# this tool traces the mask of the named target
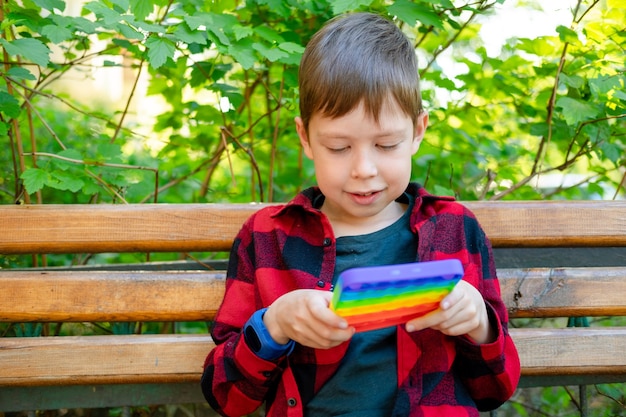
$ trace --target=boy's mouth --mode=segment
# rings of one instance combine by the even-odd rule
[[[365,192],[356,192],[350,193],[350,194],[355,202],[359,204],[371,204],[377,197],[380,193],[380,191],[369,191]]]

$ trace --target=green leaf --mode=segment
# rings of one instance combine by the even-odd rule
[[[248,38],[241,41],[231,45],[228,48],[228,52],[245,70],[252,68],[256,62],[256,58],[251,47],[252,42],[250,42]]]
[[[416,25],[416,21],[424,25],[431,26],[441,29],[443,29],[443,22],[439,15],[430,8],[422,5],[413,3],[407,0],[398,0],[387,8],[389,13],[397,17],[412,27]]]
[[[77,31],[81,31],[85,33],[86,34],[91,34],[95,33],[97,26],[95,23],[83,17],[76,17],[75,16],[73,25],[74,25]]]
[[[57,181],[51,181],[48,185],[53,188],[64,191],[68,190],[72,192],[77,192],[81,190],[85,183],[73,173],[69,173],[61,171],[54,171],[51,176]]]
[[[129,8],[129,4],[130,6],[129,0],[108,0],[108,2],[109,2],[115,6],[120,13],[125,13]]]
[[[110,162],[113,161],[119,162],[122,151],[120,145],[108,143],[100,143],[97,148],[98,152],[98,156],[102,157],[105,160]]]
[[[372,2],[372,0],[338,0],[332,2],[332,6],[333,12],[336,15],[349,11],[357,10],[362,6],[369,6]]]
[[[285,6],[287,2],[283,0],[258,0],[257,3],[260,4],[264,4],[268,5],[272,12],[276,13],[283,17],[289,17],[289,8]]]
[[[0,111],[6,115],[11,118],[17,118],[19,115],[21,110],[19,101],[11,95],[3,91],[0,91]]]
[[[233,32],[237,41],[250,36],[254,34],[254,32],[252,28],[248,26],[243,26],[239,24],[236,25],[232,27],[233,31]]]
[[[289,54],[277,48],[269,47],[263,44],[259,43],[252,43],[252,47],[264,57],[268,59],[269,61],[273,62],[278,60],[282,58],[285,58],[289,56]]]
[[[555,46],[553,42],[553,38],[547,37],[538,37],[533,39],[522,38],[517,40],[516,49],[536,55],[540,57],[551,56],[554,54],[557,48]],[[547,62],[543,64],[551,67],[553,63]]]
[[[600,143],[600,148],[604,157],[616,163],[621,159],[622,155],[622,151],[620,147],[616,144],[607,142]]]
[[[166,33],[166,29],[164,26],[156,24],[151,24],[144,21],[139,21],[134,19],[134,16],[130,15],[124,15],[121,19],[129,24],[129,25],[134,26],[146,32],[164,34]]]
[[[197,44],[207,44],[207,39],[206,32],[202,32],[198,30],[194,30],[192,31],[186,23],[179,24],[173,34],[180,40],[185,43],[190,44],[196,43]]]
[[[24,182],[27,193],[32,194],[40,190],[44,187],[48,181],[48,176],[47,172],[42,169],[36,168],[30,168],[24,171],[20,177]]]
[[[221,45],[226,46],[232,44],[226,33],[239,23],[236,17],[230,14],[198,13],[200,14],[185,17],[184,20],[192,31],[202,27],[206,28],[213,36],[213,41]]]
[[[153,10],[153,5],[151,0],[130,0],[130,7],[131,13],[135,16],[137,20],[144,20]]]
[[[102,189],[100,184],[94,181],[88,181],[90,182],[86,182],[81,191],[84,195],[91,196],[99,193]]]
[[[162,66],[166,62],[168,58],[173,58],[175,50],[175,45],[169,40],[165,38],[155,36],[151,36],[146,41],[146,46],[148,49],[147,53],[150,64],[153,68],[157,69]]]
[[[446,187],[440,186],[442,185],[435,184],[433,190],[435,195],[442,196],[454,196],[454,191]]]
[[[51,52],[49,48],[39,40],[31,38],[21,38],[10,42],[0,38],[0,41],[8,54],[14,56],[18,55],[42,67],[47,67],[49,62],[49,56]]]
[[[47,25],[42,28],[42,35],[46,36],[51,41],[56,44],[61,43],[72,38],[73,32],[66,28],[55,25]]]
[[[61,12],[65,11],[65,1],[61,0],[33,0],[34,3],[38,6],[42,8],[51,12],[53,12],[55,8]]]
[[[278,44],[278,47],[283,50],[289,53],[294,53],[301,54],[304,52],[305,48],[302,46],[298,44],[291,42],[283,42]]]
[[[556,29],[557,33],[559,33],[559,37],[561,41],[566,42],[572,44],[577,44],[580,42],[578,36],[575,31],[571,30],[571,29],[564,26],[558,26]]]
[[[131,39],[143,41],[145,37],[143,33],[139,32],[130,26],[124,23],[119,22],[121,23],[116,24],[116,27],[123,36],[128,39]]]
[[[584,101],[575,99],[568,97],[562,97],[557,100],[556,105],[562,109],[562,113],[565,120],[568,125],[573,126],[577,125],[582,122],[594,118],[598,113],[598,108],[595,106]]]
[[[623,86],[619,77],[617,76],[601,75],[596,78],[590,79],[589,82],[590,89],[596,94],[606,94],[611,91],[620,92],[623,90]]]
[[[86,10],[93,12],[98,18],[102,19],[105,25],[109,26],[120,21],[121,19],[121,14],[112,9],[108,7],[101,3],[94,1],[88,3],[83,6]]]
[[[263,39],[271,43],[277,43],[284,42],[284,38],[274,29],[265,25],[261,25],[254,28],[254,33]]]
[[[78,161],[82,161],[83,157],[79,151],[74,149],[67,149],[58,153],[58,157],[59,156],[73,160]],[[72,166],[76,166],[74,162],[65,161],[61,159],[54,159],[55,163],[59,169],[64,170],[68,169]]]
[[[565,84],[566,85],[570,87],[578,89],[582,87],[583,87],[584,83],[585,83],[585,79],[581,77],[576,75],[570,76],[562,72],[559,76],[559,80]]]
[[[11,78],[18,80],[34,80],[38,79],[26,68],[22,67],[11,67],[7,73]]]

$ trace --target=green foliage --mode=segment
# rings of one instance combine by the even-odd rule
[[[6,56],[0,84],[0,139],[11,151],[0,158],[5,169],[0,180],[1,202],[114,202],[281,201],[314,182],[311,164],[302,156],[292,123],[297,111],[297,67],[306,42],[322,23],[338,13],[367,9],[393,17],[415,43],[421,61],[424,96],[432,123],[414,166],[414,178],[435,192],[455,195],[463,199],[611,198],[623,192],[625,109],[623,51],[626,41],[622,25],[624,6],[580,2],[573,12],[571,25],[555,27],[554,36],[508,40],[499,56],[489,56],[480,39],[478,17],[488,18],[497,1],[468,2],[395,0],[293,1],[208,2],[199,0],[177,3],[154,0],[95,0],[85,3],[79,17],[68,14],[64,1],[3,2],[0,47]],[[105,68],[122,68],[129,77],[147,81],[145,90],[130,90],[119,109],[103,103],[82,103],[54,85],[95,64]],[[163,108],[150,125],[141,125],[140,114],[131,112],[133,100],[148,95]],[[445,51],[464,71],[450,79],[440,61]],[[558,182],[545,188],[539,183],[557,173]]]

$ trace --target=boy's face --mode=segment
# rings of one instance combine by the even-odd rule
[[[329,218],[334,227],[339,224],[351,231],[367,233],[389,224],[398,218],[399,208],[395,201],[405,190],[410,180],[413,155],[417,152],[427,125],[428,117],[425,112],[421,114],[415,127],[411,118],[405,114],[393,100],[388,100],[381,110],[378,123],[365,111],[362,103],[351,112],[341,117],[332,119],[316,113],[310,118],[308,134],[300,118],[296,118],[296,127],[305,153],[314,163],[318,185],[326,198],[322,210]]]

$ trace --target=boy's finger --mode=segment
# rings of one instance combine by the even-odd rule
[[[412,332],[421,330],[439,325],[442,322],[441,311],[442,310],[438,309],[434,311],[425,315],[409,321],[406,325],[406,329],[408,332]]]
[[[342,329],[347,329],[348,327],[346,320],[336,314],[328,308],[330,300],[331,294],[320,293],[321,297],[316,297],[310,300],[309,307],[314,318],[330,326]]]
[[[463,281],[460,281],[452,290],[446,297],[444,297],[440,303],[441,310],[446,310],[460,301],[463,296],[463,285],[464,287]]]

